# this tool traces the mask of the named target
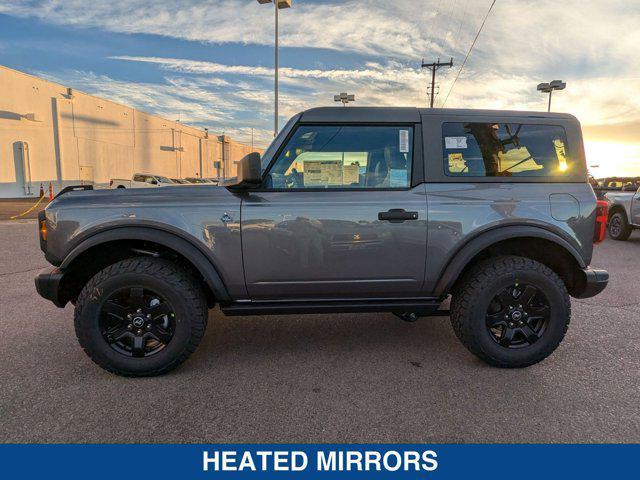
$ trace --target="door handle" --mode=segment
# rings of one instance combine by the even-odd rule
[[[378,212],[378,220],[383,221],[388,221],[391,223],[401,223],[407,220],[414,220],[418,219],[418,212],[412,211],[406,211],[403,209],[391,209],[386,212]]]

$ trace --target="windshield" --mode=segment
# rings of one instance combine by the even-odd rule
[[[280,144],[288,134],[291,129],[300,117],[300,114],[297,114],[290,119],[287,123],[280,131],[273,141],[269,146],[262,156],[261,161],[261,169],[263,173],[266,169]]]
[[[154,177],[159,181],[157,182],[170,184],[174,183],[173,181],[166,177],[158,176]]]

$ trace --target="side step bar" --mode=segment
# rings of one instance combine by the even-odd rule
[[[360,300],[301,301],[281,302],[257,301],[232,303],[220,307],[223,313],[230,316],[249,315],[273,315],[296,314],[333,313],[382,312],[415,312],[423,316],[449,316],[449,310],[440,308],[440,299],[406,299],[392,300],[382,299]]]

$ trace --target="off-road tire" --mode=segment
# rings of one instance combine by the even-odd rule
[[[161,375],[179,366],[194,352],[204,333],[207,322],[208,310],[205,295],[201,287],[189,273],[174,263],[164,259],[148,257],[136,257],[117,262],[103,269],[90,279],[81,292],[76,303],[74,319],[76,335],[80,344],[89,357],[102,368],[117,375],[134,377]],[[141,358],[130,357],[113,350],[102,336],[99,327],[99,314],[102,303],[112,291],[132,284],[153,289],[169,299],[176,312],[176,325],[173,337],[164,349],[153,356]]]
[[[629,238],[631,234],[633,229],[629,224],[627,218],[625,214],[621,212],[617,212],[612,215],[609,220],[608,231],[610,237],[614,240],[621,241],[625,241]],[[616,228],[612,228],[615,224]]]
[[[564,283],[556,273],[546,266],[538,262],[527,258],[515,256],[502,256],[483,261],[471,269],[458,283],[452,292],[451,313],[450,318],[453,329],[457,337],[466,348],[485,362],[493,366],[505,368],[518,368],[530,366],[543,360],[557,348],[563,339],[570,323],[571,307],[570,298]],[[510,282],[525,282],[534,286],[543,292],[548,300],[550,309],[549,321],[546,330],[536,342],[523,348],[511,349],[502,346],[493,339],[486,325],[486,315],[489,304],[497,293]]]

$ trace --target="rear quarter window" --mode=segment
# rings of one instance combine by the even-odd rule
[[[570,175],[574,166],[568,148],[566,132],[562,126],[514,123],[447,122],[442,125],[442,141],[444,168],[446,176],[465,177],[561,177]]]

